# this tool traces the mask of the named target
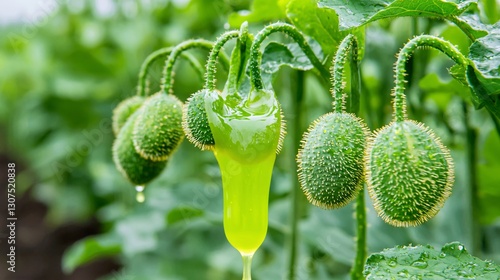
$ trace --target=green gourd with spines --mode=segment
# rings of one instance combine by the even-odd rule
[[[125,124],[128,119],[144,102],[145,98],[141,96],[134,96],[124,100],[117,105],[113,112],[112,119],[112,129],[116,137],[118,135],[120,130]]]
[[[345,112],[345,95],[343,79],[344,66],[349,50],[353,50],[353,59],[356,64],[357,57],[356,53],[357,47],[355,36],[349,35],[340,43],[332,68],[333,84],[332,92],[334,112],[323,115],[310,125],[301,142],[301,147],[297,156],[298,170],[298,175],[301,187],[309,202],[324,209],[331,209],[343,207],[354,199],[363,188],[364,176],[364,155],[369,132],[365,123],[353,114]]]
[[[451,193],[454,180],[454,167],[448,150],[440,141],[429,128],[422,124],[411,120],[406,120],[398,122],[394,122],[377,131],[367,150],[366,159],[367,182],[369,193],[373,200],[376,211],[385,222],[395,226],[415,226],[421,224],[435,216]]]
[[[135,150],[132,139],[134,124],[136,120],[141,113],[142,107],[130,117],[120,131],[115,140],[112,147],[113,159],[117,168],[122,174],[126,178],[135,185],[140,185],[142,186],[155,178],[162,172],[168,161],[152,161],[144,158],[139,154]]]
[[[159,92],[146,100],[143,105],[141,112],[135,121],[132,137],[135,149],[143,158],[155,161],[164,161],[170,156],[183,140],[184,136],[182,128],[182,102],[173,95]]]
[[[344,206],[354,199],[363,186],[364,176],[364,155],[368,130],[365,124],[353,114],[333,112],[323,115],[310,126],[303,138],[299,152],[297,156],[299,180],[303,191],[310,203],[325,209],[332,209]]]
[[[428,35],[420,35],[410,40],[399,52],[395,66],[395,75],[393,122],[376,132],[367,150],[366,159],[366,171],[368,190],[377,212],[383,220],[392,225],[401,227],[416,226],[425,222],[435,216],[442,207],[445,201],[450,195],[454,180],[454,168],[450,153],[447,148],[443,146],[439,138],[427,127],[421,123],[407,119],[406,108],[406,100],[404,95],[406,62],[416,48],[425,46],[435,48],[443,52],[460,65],[466,66],[469,62],[451,43],[436,37]]]
[[[198,91],[189,97],[183,108],[182,125],[185,135],[189,141],[202,150],[211,150],[215,142],[212,132],[211,132],[205,108],[205,97],[209,89],[205,89]]]

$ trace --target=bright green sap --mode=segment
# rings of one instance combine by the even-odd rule
[[[265,239],[268,223],[268,198],[271,178],[280,132],[281,119],[279,105],[272,92],[253,92],[247,99],[239,99],[233,96],[224,97],[214,94],[207,96],[206,103],[207,115],[215,142],[214,152],[220,167],[222,176],[224,202],[224,228],[226,236],[231,245],[243,254],[253,254]]]

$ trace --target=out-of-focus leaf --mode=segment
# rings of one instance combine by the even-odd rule
[[[254,22],[259,22],[275,20],[281,19],[285,17],[284,8],[285,10],[286,5],[289,0],[254,0],[250,9],[251,11],[245,10],[230,14],[228,21],[231,26],[236,28],[240,26],[243,22],[247,21],[251,23]]]
[[[459,0],[457,1],[433,0],[409,1],[405,0],[388,0],[366,1],[332,0],[320,0],[318,6],[335,10],[339,18],[339,30],[347,30],[361,26],[370,22],[385,18],[401,17],[408,16],[443,17],[451,17],[459,15],[476,3],[474,0]]]
[[[75,268],[79,266],[95,260],[116,255],[121,252],[121,244],[116,236],[109,234],[105,234],[103,235],[93,236],[82,239],[73,244],[63,255],[62,263],[63,271],[66,273],[71,273]]]
[[[157,211],[147,210],[149,211],[136,212],[119,221],[116,226],[116,231],[122,240],[123,248],[123,253],[129,256],[154,250],[158,245],[158,238],[157,233],[166,227],[165,219],[163,214]]]
[[[500,204],[497,202],[500,201],[500,178],[498,175],[500,168],[500,137],[496,131],[491,131],[483,147],[483,152],[482,152],[484,160],[478,166],[478,171],[479,189],[478,191],[480,211],[480,219],[482,224],[490,224],[500,217]]]
[[[372,254],[367,260],[365,267],[364,273],[367,279],[455,279],[497,279],[500,275],[500,267],[489,261],[484,261],[469,254],[463,245],[458,242],[454,242],[446,244],[442,247],[441,251],[437,251],[430,245],[424,246],[420,245],[416,246],[398,246],[394,248],[386,249],[379,253]]]
[[[192,219],[203,216],[204,212],[203,210],[197,208],[189,207],[178,207],[173,209],[168,213],[167,217],[167,221],[168,225],[172,225],[181,222],[187,222]]]

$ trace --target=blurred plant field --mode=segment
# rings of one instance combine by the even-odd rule
[[[166,170],[145,189],[145,203],[137,204],[134,187],[122,177],[113,164],[111,148],[114,137],[111,127],[112,110],[120,101],[135,94],[139,69],[147,55],[160,48],[174,45],[191,38],[214,40],[225,31],[248,21],[250,32],[255,33],[270,22],[282,21],[293,23],[302,32],[318,41],[326,61],[330,61],[343,34],[339,31],[322,41],[317,39],[318,27],[337,24],[315,1],[181,0],[152,0],[102,1],[80,0],[74,1],[40,2],[40,9],[52,11],[30,21],[0,26],[0,156],[2,164],[15,161],[17,167],[17,198],[44,205],[31,208],[29,203],[18,204],[23,207],[19,222],[28,224],[30,211],[43,211],[43,229],[23,225],[17,232],[18,243],[30,243],[30,231],[44,230],[50,232],[67,226],[93,222],[95,231],[84,232],[58,255],[58,264],[49,268],[59,273],[28,278],[30,267],[44,266],[44,257],[52,254],[50,248],[32,247],[41,252],[38,259],[19,259],[17,278],[0,271],[1,279],[77,279],[74,271],[97,268],[88,264],[108,258],[114,262],[113,270],[102,272],[99,279],[240,279],[241,258],[226,240],[223,228],[221,175],[213,153],[201,151],[185,140],[169,161]],[[476,109],[469,89],[447,73],[453,62],[436,51],[424,49],[416,52],[409,64],[408,109],[411,116],[432,128],[450,150],[455,164],[455,182],[452,194],[436,217],[421,226],[409,228],[396,228],[384,223],[377,215],[367,194],[368,254],[398,245],[419,244],[440,248],[446,243],[459,240],[474,256],[500,263],[500,121],[485,109]],[[255,279],[288,279],[288,261],[293,207],[299,207],[297,254],[295,279],[348,279],[355,253],[355,236],[354,203],[337,210],[322,210],[307,203],[305,196],[300,196],[298,206],[293,204],[292,194],[297,185],[294,140],[286,136],[283,150],[277,158],[273,172],[269,204],[269,227],[266,239],[254,258],[252,271]],[[407,40],[418,34],[432,34],[450,41],[466,55],[472,42],[456,25],[443,20],[426,17],[400,17],[376,20],[355,31],[363,33],[363,47],[360,115],[373,131],[390,122],[394,56]],[[292,124],[294,119],[292,97],[298,75],[304,75],[305,87],[298,127],[291,127],[302,134],[313,120],[331,109],[332,98],[327,85],[314,73],[283,67],[274,77],[273,84],[287,120]],[[174,93],[183,101],[203,86],[203,80],[184,60],[176,64]],[[495,24],[500,17],[500,2],[482,0],[474,12],[484,23]],[[149,76],[149,87],[152,92],[158,91],[164,63],[156,63]],[[218,88],[222,88],[228,73],[221,67],[217,74]],[[208,52],[194,49],[191,53],[204,65]],[[270,41],[289,42],[287,36],[273,35]],[[229,55],[230,45],[224,50]]]

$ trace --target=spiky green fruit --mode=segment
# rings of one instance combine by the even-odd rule
[[[117,168],[122,174],[126,178],[135,185],[143,185],[149,182],[159,175],[162,172],[166,165],[167,161],[151,161],[140,156],[135,150],[132,139],[134,124],[138,116],[141,112],[137,110],[127,121],[119,133],[113,144],[112,150],[113,152],[113,159]]]
[[[398,227],[415,226],[421,224],[435,216],[451,193],[452,186],[454,181],[454,167],[448,149],[442,145],[440,141],[429,128],[422,124],[411,120],[406,120],[399,122],[394,122],[379,130],[369,145],[366,156],[366,169],[368,189],[378,215],[387,223]]]
[[[143,158],[155,161],[163,161],[167,159],[179,145],[183,141],[184,135],[182,128],[182,109],[183,103],[171,94],[157,93],[146,100],[143,105],[142,109],[135,122],[133,133],[133,141],[135,149]]]
[[[215,142],[214,138],[209,125],[205,107],[205,96],[209,90],[204,89],[199,91],[198,91],[189,97],[185,104],[183,109],[182,124],[183,129],[186,136],[189,141],[202,150],[211,150]]]
[[[363,186],[364,176],[364,155],[368,130],[362,120],[351,114],[334,112],[323,115],[311,125],[304,135],[299,152],[297,156],[298,172],[301,187],[309,202],[321,208],[330,209],[342,207],[354,199]]]
[[[134,96],[124,100],[117,105],[113,112],[112,121],[112,129],[116,137],[118,135],[120,130],[126,122],[131,115],[144,103],[145,98],[140,96]]]

